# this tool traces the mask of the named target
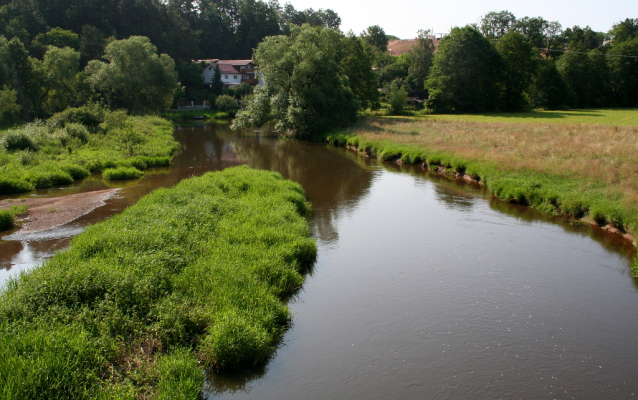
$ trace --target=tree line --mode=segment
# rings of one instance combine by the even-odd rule
[[[412,94],[426,89],[426,107],[435,112],[517,111],[538,107],[550,109],[622,106],[638,107],[638,19],[628,19],[612,26],[608,33],[596,32],[588,27],[575,27],[563,29],[559,22],[551,22],[539,17],[518,19],[508,11],[486,13],[479,24],[454,28],[440,42],[436,54],[429,32],[420,31],[415,45],[409,53],[396,57],[389,56],[380,46],[376,65],[379,84],[388,93],[401,89]],[[368,29],[383,37],[382,29]]]
[[[254,48],[267,36],[290,33],[289,24],[307,24],[338,29],[341,21],[333,10],[297,10],[290,4],[280,5],[276,1],[240,0],[161,1],[157,0],[91,0],[79,2],[56,2],[41,0],[0,0],[0,122],[45,118],[69,107],[77,107],[90,102],[99,102],[116,109],[123,108],[134,113],[157,112],[172,105],[174,96],[182,96],[181,87],[201,87],[201,68],[191,63],[193,59],[212,57],[250,59]],[[199,96],[207,100],[210,93],[204,92]]]

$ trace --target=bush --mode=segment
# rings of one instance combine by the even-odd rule
[[[0,210],[0,231],[8,230],[14,227],[14,220],[13,215],[9,210]]]
[[[24,180],[20,179],[0,177],[0,194],[8,194],[26,192],[31,191],[35,189],[34,185]]]
[[[24,150],[37,151],[38,147],[31,137],[29,137],[27,133],[23,131],[12,130],[6,133],[2,139],[2,145],[7,151],[12,152],[20,150]]]
[[[137,179],[144,175],[144,173],[136,168],[132,167],[121,167],[117,168],[111,168],[105,169],[102,173],[104,179],[111,180],[122,180]]]
[[[238,110],[239,106],[237,102],[233,96],[227,95],[221,95],[216,98],[215,103],[216,108],[222,111],[231,113]]]
[[[408,93],[405,89],[401,88],[394,88],[390,93],[389,99],[390,107],[390,112],[394,115],[398,115],[402,113],[407,102]]]
[[[80,124],[89,129],[95,132],[103,121],[104,122],[107,112],[97,104],[90,104],[77,108],[69,108],[52,116],[47,122],[48,125],[53,128],[58,128],[65,127],[72,123],[76,124]]]
[[[74,180],[70,174],[62,170],[53,170],[42,168],[28,171],[23,178],[36,188],[47,188],[55,186],[69,184],[74,182]]]

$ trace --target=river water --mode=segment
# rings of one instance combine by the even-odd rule
[[[140,181],[121,184],[122,190],[106,205],[72,223],[38,235],[7,234],[0,243],[0,279],[30,268],[62,247],[87,224],[110,217],[158,186],[169,186],[186,177],[239,164],[276,171],[302,185],[313,205],[314,215],[308,220],[318,245],[318,260],[301,291],[289,302],[294,324],[267,365],[235,374],[209,375],[205,395],[210,398],[257,399],[394,399],[497,399],[574,399],[629,398],[638,395],[638,379],[635,373],[638,355],[638,282],[629,272],[631,246],[601,230],[563,219],[544,217],[530,209],[497,201],[478,187],[426,172],[419,168],[370,160],[348,151],[317,144],[236,135],[225,125],[205,125],[176,128],[175,136],[185,146],[172,168],[149,174]],[[37,192],[34,196],[55,196],[108,187],[99,180],[86,180],[74,186]]]

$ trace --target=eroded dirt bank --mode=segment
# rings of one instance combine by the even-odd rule
[[[116,188],[82,193],[59,197],[37,198],[9,199],[0,201],[0,209],[6,209],[16,205],[21,206],[25,205],[28,206],[27,212],[17,218],[17,222],[22,224],[20,231],[22,233],[32,233],[47,230],[70,222],[88,213],[101,206],[105,205],[106,200],[110,199],[116,192],[121,190]]]

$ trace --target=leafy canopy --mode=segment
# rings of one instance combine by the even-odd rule
[[[174,60],[166,54],[158,55],[156,48],[147,37],[135,36],[131,38],[112,42],[106,47],[104,57],[109,63],[93,60],[87,65],[86,71],[92,84],[96,90],[102,93],[111,108],[124,108],[134,113],[140,113],[148,111],[160,111],[170,106],[173,101],[174,94],[178,88]]]
[[[233,128],[261,126],[271,121],[275,122],[276,129],[285,130],[302,137],[316,137],[331,130],[348,125],[356,121],[359,104],[349,86],[349,80],[346,73],[341,66],[345,38],[341,33],[329,28],[314,27],[306,24],[300,27],[291,25],[291,36],[275,36],[266,38],[255,51],[254,58],[265,85],[257,88],[246,109],[240,111],[233,123]],[[372,69],[369,61],[366,68]]]

